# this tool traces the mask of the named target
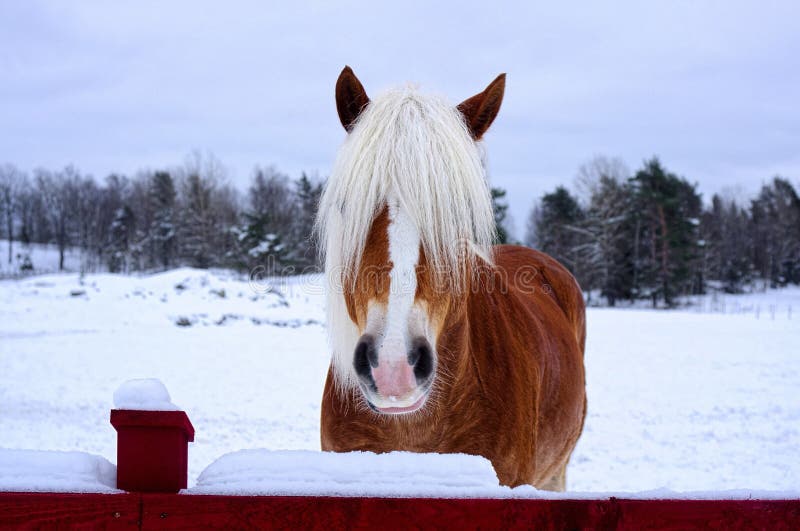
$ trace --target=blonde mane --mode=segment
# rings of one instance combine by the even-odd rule
[[[350,358],[359,334],[346,311],[342,294],[346,282],[354,282],[369,231],[375,217],[386,204],[393,202],[412,219],[429,264],[452,290],[459,290],[476,255],[490,261],[495,228],[490,195],[478,145],[471,137],[461,113],[451,104],[439,97],[420,94],[412,86],[386,92],[372,100],[362,112],[339,152],[331,175],[321,198],[316,228],[328,284],[328,324],[339,381],[350,379]]]

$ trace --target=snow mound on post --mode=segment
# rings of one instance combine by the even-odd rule
[[[404,452],[377,454],[366,452],[334,453],[330,452],[295,451],[241,450],[221,457],[206,468],[200,475],[196,486],[185,492],[192,494],[355,496],[406,497],[445,497],[454,498],[496,495],[512,489],[500,486],[495,472],[488,460],[478,456],[459,454],[427,454]]]
[[[65,492],[104,493],[119,492],[116,488],[116,467],[103,457],[81,452],[67,452],[0,449],[0,491],[23,492]]]
[[[131,410],[158,411],[175,411],[181,409],[172,403],[168,390],[160,380],[152,378],[146,378],[144,379],[135,379],[124,382],[114,393],[114,405],[116,409]]]

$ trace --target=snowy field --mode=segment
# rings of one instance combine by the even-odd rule
[[[58,272],[59,256],[55,246],[48,244],[31,244],[23,245],[16,241],[11,244],[11,262],[8,261],[9,240],[0,239],[0,279],[20,277],[23,273],[30,274],[30,271],[26,272],[22,270],[26,264],[33,268],[32,272],[38,274]],[[78,249],[69,248],[65,251],[64,270],[68,272],[79,272],[83,270],[97,271],[101,266],[95,258],[83,257]]]
[[[228,272],[181,269],[149,276],[131,277],[103,274],[40,275],[19,280],[0,280],[0,448],[86,451],[115,461],[115,433],[108,419],[115,389],[130,378],[156,377],[168,386],[173,402],[186,410],[196,429],[196,440],[190,447],[189,483],[194,485],[203,469],[222,454],[242,449],[319,450],[319,406],[328,360],[319,277],[306,277],[278,283],[250,283]],[[638,491],[664,488],[679,491],[745,489],[798,491],[800,478],[800,289],[726,298],[724,305],[710,303],[680,311],[589,309],[586,359],[590,415],[567,474],[569,491]]]

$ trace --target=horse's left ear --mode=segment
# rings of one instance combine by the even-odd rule
[[[488,85],[484,91],[462,102],[457,107],[464,117],[468,128],[474,140],[480,140],[482,136],[488,129],[498,114],[503,99],[505,84],[506,73],[502,73]]]
[[[352,129],[354,124],[362,111],[369,104],[369,99],[363,86],[349,66],[345,66],[341,73],[336,83],[335,94],[337,108],[341,123],[349,134]]]

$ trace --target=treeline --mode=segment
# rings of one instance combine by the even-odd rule
[[[323,183],[304,174],[294,181],[272,167],[256,167],[244,194],[229,184],[217,159],[195,155],[183,167],[154,171],[142,171],[131,177],[110,174],[101,185],[71,166],[55,171],[39,168],[28,175],[9,164],[0,166],[0,237],[10,240],[7,259],[25,270],[34,268],[19,243],[55,243],[60,251],[60,268],[64,269],[64,252],[71,248],[81,249],[82,271],[105,270],[123,272],[166,269],[178,266],[225,267],[251,271],[260,265],[264,274],[293,274],[319,268],[311,231]],[[800,283],[800,198],[789,180],[776,177],[753,199],[745,201],[714,195],[705,206],[695,185],[669,171],[654,157],[632,175],[619,160],[598,157],[580,169],[575,192],[561,186],[537,200],[530,214],[524,243],[551,254],[570,269],[590,298],[600,296],[611,306],[620,301],[650,300],[653,305],[674,306],[682,295],[701,294],[713,289],[735,293],[757,284],[774,287]],[[499,243],[509,241],[506,192],[499,188],[491,189]]]
[[[715,194],[705,206],[695,185],[667,170],[656,157],[647,162],[631,176],[620,161],[597,158],[579,171],[577,194],[561,186],[543,196],[532,209],[528,222],[525,243],[551,254],[570,269],[586,292],[599,294],[612,307],[619,301],[650,300],[653,305],[674,306],[681,295],[702,294],[713,288],[736,294],[757,282],[772,287],[800,284],[800,198],[789,180],[778,177],[764,185],[756,198],[743,202]]]
[[[56,171],[37,169],[29,175],[8,164],[0,166],[0,214],[3,238],[10,240],[7,258],[10,264],[17,259],[22,270],[35,267],[16,243],[54,243],[60,252],[59,269],[64,270],[64,251],[73,248],[81,249],[81,269],[85,271],[104,269],[114,272],[166,269],[183,265],[203,268],[226,267],[248,270],[261,266],[266,274],[302,272],[317,267],[317,253],[310,236],[322,184],[304,174],[295,181],[271,167],[259,167],[254,170],[249,187],[244,196],[226,181],[221,165],[213,158],[196,156],[182,168],[139,172],[134,178],[110,174],[101,185],[71,166]]]

